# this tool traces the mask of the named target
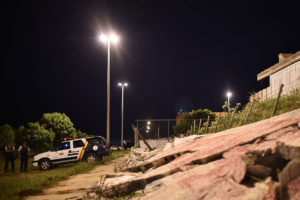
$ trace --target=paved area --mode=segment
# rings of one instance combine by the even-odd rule
[[[91,171],[85,174],[80,174],[73,176],[66,180],[62,181],[56,186],[52,188],[45,190],[42,194],[34,196],[30,196],[25,199],[30,200],[53,200],[82,199],[87,193],[89,191],[96,187],[97,182],[100,180],[100,176],[109,173],[114,173],[114,167],[125,163],[128,158],[128,155],[117,159],[106,163],[107,164],[97,166]]]

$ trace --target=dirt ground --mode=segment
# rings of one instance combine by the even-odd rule
[[[106,174],[110,173],[114,173],[114,167],[120,165],[125,164],[128,158],[128,155],[111,161],[103,165],[96,166],[93,170],[87,173],[73,176],[66,180],[62,181],[56,186],[43,191],[43,193],[35,196],[30,196],[25,199],[30,200],[69,200],[82,199],[86,196],[88,191],[90,191],[95,188],[97,183],[100,179],[100,176]]]

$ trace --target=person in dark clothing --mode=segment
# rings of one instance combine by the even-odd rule
[[[5,172],[7,172],[8,164],[10,161],[11,163],[12,171],[14,172],[15,169],[14,164],[14,156],[15,146],[11,143],[10,143],[6,146],[5,147]]]
[[[30,151],[30,149],[26,142],[24,142],[22,146],[19,147],[18,152],[19,157],[21,161],[20,164],[20,171],[23,172],[21,171],[27,172],[28,160],[28,155]]]

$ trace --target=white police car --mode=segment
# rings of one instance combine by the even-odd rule
[[[34,156],[32,163],[34,167],[38,167],[42,170],[46,170],[50,168],[54,165],[62,164],[79,161],[84,160],[88,162],[93,162],[98,159],[102,159],[103,156],[109,155],[111,149],[107,145],[106,139],[100,136],[96,136],[94,137],[83,138],[77,139],[72,139],[64,141],[59,145],[46,152],[41,153]]]

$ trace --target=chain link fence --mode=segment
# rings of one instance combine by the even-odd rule
[[[142,146],[146,145],[141,141],[146,140],[152,148],[156,148],[170,141],[173,141],[174,137],[182,137],[187,135],[198,134],[201,129],[205,126],[208,128],[207,124],[212,122],[207,123],[207,119],[182,119],[144,119],[136,120],[136,128],[135,132],[139,131],[135,135],[135,143],[134,141],[136,147]],[[186,128],[179,130],[174,131],[174,126],[180,123],[184,123]]]
[[[139,120],[136,120],[136,126],[140,133],[143,135],[145,139],[153,139],[170,138],[173,134],[173,126],[176,125],[176,119],[143,119]]]

